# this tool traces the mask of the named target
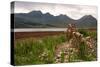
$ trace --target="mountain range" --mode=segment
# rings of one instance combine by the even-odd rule
[[[66,28],[69,23],[75,23],[75,25],[79,28],[96,28],[97,26],[97,19],[95,18],[91,15],[86,15],[81,18],[77,20],[75,20],[71,18],[66,15],[61,14],[57,16],[54,16],[49,13],[45,13],[44,15],[41,11],[32,11],[28,13],[17,13],[11,14],[12,18],[14,14],[14,21],[15,27],[13,28],[53,28],[51,27],[56,28]]]

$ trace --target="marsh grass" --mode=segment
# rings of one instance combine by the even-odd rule
[[[22,39],[16,40],[15,45],[15,49],[14,47],[15,51],[14,53],[15,61],[15,65],[24,65],[27,64],[25,65],[30,64],[41,64],[46,63],[46,64],[55,62],[54,61],[54,56],[55,46],[58,44],[62,43],[66,41],[66,39],[65,35],[61,35],[59,36],[48,36],[43,38],[37,39],[35,40],[34,38]],[[44,56],[42,55],[44,52]]]
[[[97,32],[95,31],[90,31],[82,29],[77,30],[82,34],[85,36],[83,37],[91,36],[93,38],[97,38]]]
[[[14,51],[14,55],[15,65],[23,65],[38,64],[46,64],[55,63],[55,51],[56,47],[55,49],[56,46],[61,44],[62,43],[66,42],[67,40],[67,38],[65,34],[60,34],[62,35],[48,36],[40,38],[32,38],[20,39],[16,40],[14,46],[15,44]],[[86,43],[81,43],[80,48],[79,46],[80,50],[79,48],[79,53],[74,52],[75,50],[71,52],[74,54],[70,54],[70,56],[71,57],[67,58],[71,60],[68,62],[72,62],[76,60],[80,60],[87,61],[96,59],[95,53],[92,54],[88,52],[88,49],[86,45],[84,44]],[[92,38],[96,38],[96,33],[94,32],[90,32],[80,31],[80,33],[81,33],[85,36],[89,36],[87,35],[94,37]],[[64,54],[62,54],[61,57],[61,62],[64,62]]]

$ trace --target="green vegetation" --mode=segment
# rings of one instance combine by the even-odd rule
[[[94,38],[97,38],[97,32],[93,31],[91,31],[87,30],[87,31],[83,29],[79,29],[78,31],[85,36],[85,37],[90,36]]]
[[[15,61],[15,65],[25,65],[29,64],[27,65],[32,64],[46,64],[55,63],[55,51],[56,47],[55,49],[56,46],[61,44],[62,43],[66,42],[67,38],[66,39],[66,35],[62,34],[58,36],[57,35],[53,36],[49,36],[41,38],[34,38],[20,39],[16,40],[14,46],[15,44],[14,50],[15,48],[14,57]],[[93,52],[88,52],[92,50],[90,49],[88,49],[85,43],[81,43],[81,45],[79,47],[79,51],[78,53],[74,52],[75,50],[70,51],[71,53],[70,52],[70,57],[67,59],[71,60],[68,62],[74,62],[76,59],[77,61],[80,60],[85,61],[96,60],[96,45],[95,47],[95,51]],[[96,38],[96,33],[94,32],[86,32],[81,30],[80,33],[81,33],[85,36],[89,36],[88,35],[93,37]],[[62,52],[61,57],[61,62],[64,62],[64,55]]]
[[[55,46],[58,44],[62,43],[66,41],[66,39],[65,35],[61,35],[59,36],[50,36],[38,39],[30,38],[26,39],[22,39],[16,40],[15,47],[15,65],[19,65],[32,64],[41,64],[46,63],[47,64],[55,62],[54,61],[54,56]]]
[[[78,57],[83,60],[86,61],[96,60],[96,53],[95,52],[97,51],[93,50],[97,47],[95,47],[91,49],[83,42],[82,42],[80,47],[79,45],[79,52]]]

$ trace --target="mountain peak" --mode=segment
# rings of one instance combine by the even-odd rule
[[[95,18],[91,15],[86,15],[82,17],[91,18]]]
[[[42,14],[42,12],[40,11],[33,11],[29,12],[29,14]]]
[[[92,18],[97,19],[91,15],[87,15],[88,18]]]
[[[58,16],[65,16],[67,15],[61,14]]]
[[[46,15],[51,15],[51,14],[47,12],[47,13],[44,14]]]

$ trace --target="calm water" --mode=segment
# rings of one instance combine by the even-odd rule
[[[50,31],[66,31],[68,29],[66,28],[23,28],[19,29],[14,29],[14,32],[37,32]]]

